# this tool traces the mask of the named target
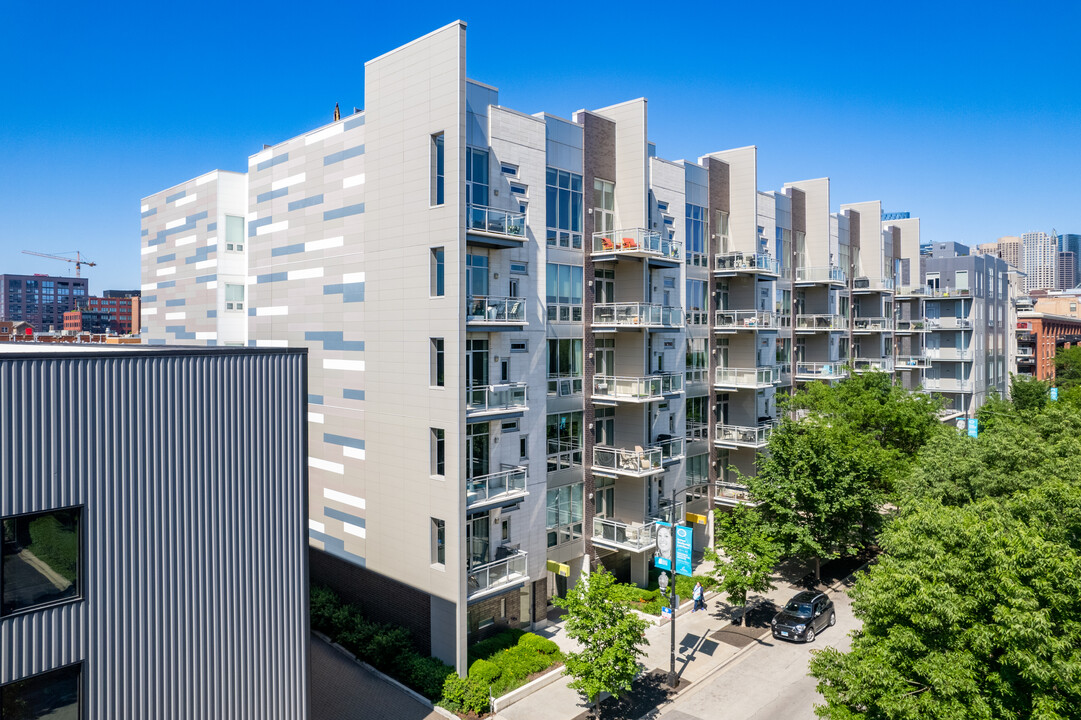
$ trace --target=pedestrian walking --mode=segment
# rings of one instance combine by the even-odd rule
[[[704,592],[700,583],[696,581],[692,595],[694,601],[694,605],[692,611],[693,613],[699,609],[705,610],[706,608],[704,601]]]

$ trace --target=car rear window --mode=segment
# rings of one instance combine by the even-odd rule
[[[791,614],[802,616],[811,616],[811,604],[791,602],[785,607],[785,611]]]

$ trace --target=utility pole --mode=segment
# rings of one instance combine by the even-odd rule
[[[671,518],[670,549],[672,583],[670,601],[671,612],[670,627],[670,636],[671,640],[670,651],[670,668],[668,676],[668,686],[674,688],[678,685],[678,679],[676,674],[675,663],[676,632],[675,628],[676,622],[677,597],[676,592],[676,493],[675,481],[672,486]]]

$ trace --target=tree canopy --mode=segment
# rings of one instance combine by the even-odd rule
[[[1076,345],[1069,348],[1064,348],[1056,350],[1055,365],[1055,383],[1061,390],[1070,390],[1081,386],[1081,345]]]
[[[772,589],[771,576],[780,558],[782,547],[774,537],[771,529],[756,509],[739,506],[729,512],[715,511],[715,535],[717,552],[706,549],[707,558],[715,561],[714,575],[719,581],[718,589],[725,593],[729,603],[739,606],[746,605],[748,591],[764,593]]]

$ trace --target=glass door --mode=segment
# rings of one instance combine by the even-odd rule
[[[466,524],[467,538],[467,549],[470,567],[484,564],[490,561],[490,524],[489,513],[487,511],[468,516]]]
[[[487,339],[467,339],[466,378],[468,387],[483,386],[489,385],[488,365],[489,355]]]
[[[596,345],[595,349],[596,357],[596,365],[595,374],[602,376],[615,376],[614,350],[615,338],[603,338],[596,340]]]
[[[467,473],[468,478],[480,477],[490,473],[490,446],[489,423],[472,423],[467,425],[466,445]]]

